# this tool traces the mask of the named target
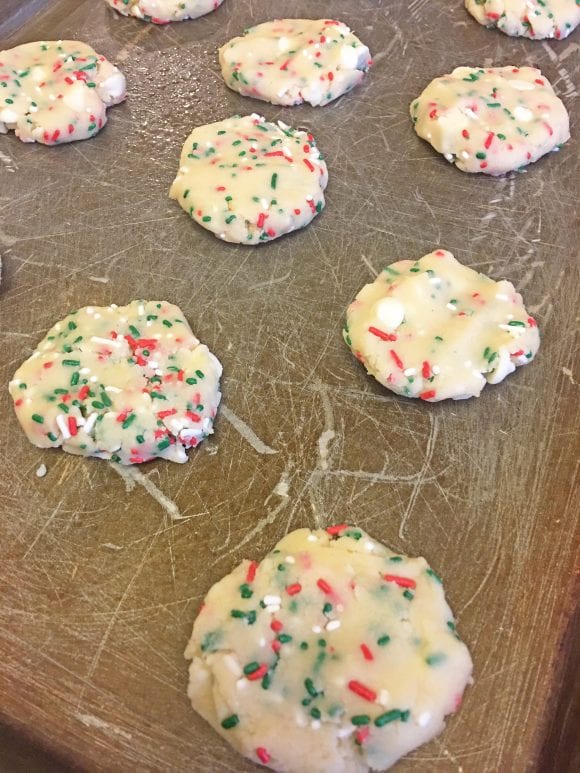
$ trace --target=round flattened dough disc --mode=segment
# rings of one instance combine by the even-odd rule
[[[119,70],[85,43],[65,40],[28,43],[5,51],[0,51],[0,81],[3,85],[0,109],[0,134],[12,129],[23,142],[36,142],[51,145],[85,139],[95,136],[106,123],[106,108],[122,102],[126,95],[125,77]]]
[[[370,50],[341,22],[333,20],[283,19],[260,24],[245,31],[244,35],[231,40],[218,51],[224,80],[228,86],[241,94],[277,104],[290,106],[307,102],[314,106],[325,105],[349,91],[361,82],[371,63]]]
[[[540,341],[537,325],[524,308],[522,299],[510,282],[504,280],[497,282],[462,265],[446,250],[438,250],[416,261],[405,260],[390,264],[373,282],[364,286],[348,309],[344,337],[347,344],[369,373],[382,384],[398,394],[434,402],[450,398],[461,399],[478,396],[486,383],[498,383],[519,366],[529,363],[538,351]]]
[[[85,307],[71,314],[53,327],[31,356],[17,371],[9,386],[18,419],[30,441],[40,448],[59,447],[70,453],[107,459],[124,464],[141,463],[158,457],[177,462],[187,462],[186,449],[197,446],[213,429],[213,421],[221,398],[219,384],[222,368],[216,357],[196,338],[179,308],[166,302],[134,301],[127,306]]]
[[[521,36],[536,40],[549,38],[564,39],[580,24],[580,5],[577,0],[465,0],[465,5],[470,14],[481,24],[488,27],[496,27],[509,36]]]
[[[172,22],[198,18],[215,10],[220,6],[223,0],[104,0],[107,4],[124,16],[132,16],[142,20],[159,24],[166,24]]]
[[[307,225],[324,208],[324,192],[328,179],[327,168],[310,133],[292,129],[281,123],[273,125],[257,114],[243,117],[235,117],[194,129],[183,146],[178,173],[169,193],[195,221],[225,241],[251,245],[266,242]]]
[[[471,678],[472,662],[466,646],[460,641],[440,580],[423,559],[397,555],[355,527],[341,526],[317,531],[302,528],[285,536],[260,563],[245,561],[209,590],[196,622],[185,654],[191,661],[188,693],[194,708],[236,749],[254,761],[288,773],[365,773],[369,768],[384,770],[405,754],[438,734],[445,726],[445,716],[455,711]]]
[[[451,163],[464,172],[500,175],[534,162],[550,151],[557,150],[570,138],[568,113],[549,82],[538,69],[530,67],[472,68],[459,66],[450,74],[435,78],[411,105],[411,114],[417,134],[428,142]]]

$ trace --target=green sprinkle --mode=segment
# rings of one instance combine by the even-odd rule
[[[166,396],[160,393],[156,392],[150,392],[150,397],[153,399],[167,400]]]
[[[356,726],[368,725],[370,722],[370,716],[365,714],[355,715],[351,717],[351,723]]]
[[[514,320],[510,320],[512,321],[508,322],[508,326],[517,327],[525,327],[525,323],[522,321]]]
[[[190,377],[185,380],[188,385],[193,385],[198,383],[196,378]]]
[[[382,727],[392,722],[397,720],[401,720],[404,712],[398,709],[393,709],[382,714],[377,717],[374,721],[375,726]]]
[[[442,580],[441,579],[431,568],[427,568],[426,571],[427,574],[440,584],[442,584]]]
[[[390,636],[385,634],[386,635],[383,635],[377,639],[377,644],[380,646],[384,646],[390,642],[391,638]]]
[[[230,611],[230,616],[234,618],[245,618],[246,614],[246,613],[241,610],[234,609]]]
[[[105,408],[105,406],[102,402],[96,401],[92,401],[91,406],[99,410],[101,410]]]
[[[403,561],[403,557],[401,556],[393,556],[389,558],[389,561],[394,562],[401,562]]]
[[[277,183],[278,174],[277,173],[273,173],[271,179],[271,187],[272,189],[276,189]]]
[[[299,644],[301,650],[307,650],[309,647],[308,643],[305,641],[304,641]]]
[[[249,675],[253,673],[258,670],[260,666],[258,662],[254,661],[249,663],[243,668],[243,672],[245,675]]]
[[[269,673],[265,674],[261,681],[261,685],[264,690],[268,689],[271,683],[271,677]]]
[[[140,444],[144,443],[145,441],[145,437],[142,435],[137,435],[136,437],[136,441]]]
[[[408,589],[406,589],[403,593],[403,595],[406,599],[410,601],[414,599],[414,594]]]
[[[308,693],[311,697],[317,697],[318,693],[315,687],[313,682],[311,678],[306,678],[304,682],[304,685]]]
[[[79,382],[80,376],[79,372],[76,372],[72,374],[70,381],[70,385],[72,386],[76,386]]]
[[[310,711],[310,715],[315,719],[320,719],[321,717],[321,711],[317,707],[313,707]]]
[[[238,715],[233,714],[224,719],[221,723],[222,728],[227,729],[231,729],[238,725],[240,721]]]
[[[37,414],[32,414],[31,419],[37,423],[42,424],[44,423],[44,419],[41,415]]]
[[[477,159],[485,159],[486,157],[486,153],[482,151],[480,151],[475,154],[475,155]]]
[[[329,614],[332,610],[333,609],[333,605],[331,603],[327,602],[326,602],[323,607],[323,614],[325,615]]]
[[[53,442],[56,442],[57,440],[57,436],[53,434],[55,433],[49,432],[47,435],[49,439]]]
[[[130,413],[122,423],[122,427],[123,429],[127,429],[133,422],[136,418],[136,414],[134,413]]]
[[[239,589],[241,597],[247,599],[252,597],[253,596],[253,592],[249,585],[250,584],[245,583],[241,585],[240,584]]]
[[[102,391],[100,397],[101,395],[101,400],[105,406],[110,407],[111,407],[113,403],[112,402],[105,391]]]
[[[282,633],[283,634],[279,634],[277,638],[282,644],[289,643],[293,638],[291,635]]]
[[[81,364],[79,360],[64,359],[63,361],[62,359],[62,364],[66,366],[77,367]]]
[[[225,223],[228,224],[230,224],[235,218],[236,220],[236,216],[235,214],[231,214],[225,219]]]
[[[169,446],[170,444],[170,439],[166,437],[166,438],[162,439],[157,445],[158,450],[163,450]]]
[[[438,665],[446,660],[448,658],[444,653],[438,652],[428,655],[425,659],[425,661],[428,666],[434,666]]]

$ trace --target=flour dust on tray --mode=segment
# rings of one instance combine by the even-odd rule
[[[253,245],[269,241],[307,225],[324,207],[324,193],[328,180],[327,167],[310,133],[293,129],[282,123],[270,123],[256,114],[242,117],[237,116],[194,129],[183,146],[178,173],[169,193],[195,221],[225,241]]]
[[[450,252],[439,249],[417,260],[402,260],[387,266],[372,283],[364,286],[348,309],[344,335],[345,341],[370,375],[395,393],[432,402],[448,399],[463,399],[479,395],[486,383],[497,384],[518,367],[531,362],[538,350],[540,342],[537,324],[524,308],[522,298],[509,281],[495,281],[459,263]]]
[[[221,397],[219,384],[222,368],[216,357],[196,338],[179,308],[166,302],[134,301],[126,306],[86,307],[70,314],[51,329],[28,360],[19,368],[9,386],[18,419],[30,441],[40,448],[61,448],[70,453],[107,459],[126,465],[141,463],[158,457],[181,463],[187,461],[186,449],[195,447],[212,431],[213,423]]]
[[[483,173],[496,176],[525,167],[551,151],[557,150],[570,138],[568,113],[549,82],[538,69],[531,67],[509,67],[494,68],[457,67],[452,73],[434,79],[411,105],[411,114],[416,133],[428,142],[451,163],[464,172]]]
[[[220,6],[223,0],[104,0],[108,5],[124,16],[132,16],[148,22],[152,22],[156,24],[166,24],[172,22],[198,18],[211,12]]]
[[[224,80],[228,86],[241,94],[281,105],[295,105],[307,102],[314,106],[325,105],[349,91],[361,82],[371,63],[370,51],[342,22],[331,20],[281,19],[260,24],[245,31],[243,36],[232,39],[218,51]]]
[[[445,717],[459,708],[466,685],[471,681],[472,663],[467,647],[460,640],[439,578],[423,558],[409,558],[394,553],[357,528],[342,525],[322,530],[299,529],[285,536],[261,562],[245,561],[210,589],[197,619],[185,655],[191,661],[188,693],[194,708],[234,747],[251,760],[288,773],[363,773],[369,769],[383,770],[445,729]]]
[[[54,145],[94,137],[107,122],[106,109],[123,101],[126,95],[125,77],[119,70],[84,42],[64,40],[30,43],[0,52],[0,134],[12,129],[22,142],[37,142],[48,145]]]
[[[549,38],[564,39],[580,24],[580,3],[576,0],[465,0],[465,5],[470,14],[481,24],[490,27],[495,27],[510,36],[521,36],[533,39],[544,39]]]

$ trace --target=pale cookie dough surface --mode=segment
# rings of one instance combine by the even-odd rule
[[[223,0],[105,0],[106,3],[124,16],[132,16],[142,20],[159,24],[166,24],[171,22],[197,18],[211,12],[220,6]]]
[[[392,264],[382,271],[374,282],[364,286],[348,309],[344,337],[347,344],[369,373],[385,386],[398,394],[434,402],[449,398],[463,399],[479,395],[486,383],[497,384],[519,366],[529,363],[538,351],[540,340],[536,322],[525,310],[522,299],[510,282],[504,280],[497,282],[460,264],[449,251],[437,250],[416,261],[404,260]]]
[[[0,134],[12,129],[23,142],[36,142],[52,145],[94,137],[107,122],[106,109],[123,101],[126,95],[125,77],[119,70],[85,43],[65,40],[29,43],[0,52]]]
[[[564,39],[580,24],[580,2],[576,0],[465,0],[465,5],[470,14],[481,24],[490,27],[496,27],[509,36],[521,36],[533,39],[544,39],[549,38]]]
[[[411,114],[417,134],[428,142],[449,161],[465,172],[500,175],[534,162],[550,151],[557,150],[570,138],[568,113],[549,82],[538,69],[530,67],[472,68],[459,66],[450,74],[435,78],[411,105]]]
[[[260,24],[245,31],[244,35],[231,40],[218,51],[224,80],[228,86],[241,94],[281,105],[295,105],[307,102],[314,106],[325,105],[349,91],[361,82],[371,63],[370,51],[342,22],[331,20],[283,19]]]
[[[69,315],[51,329],[32,355],[18,370],[9,386],[18,419],[30,441],[40,448],[61,448],[70,453],[112,460],[126,465],[144,462],[158,457],[177,462],[187,462],[186,449],[197,446],[212,431],[213,422],[220,400],[219,381],[222,369],[218,360],[194,335],[179,308],[166,302],[134,301],[127,306],[85,307]]]
[[[169,193],[195,221],[225,241],[251,245],[266,242],[307,225],[324,208],[324,192],[328,179],[327,168],[310,133],[292,129],[281,123],[274,124],[257,115],[238,116],[194,129],[183,147],[178,174]]]
[[[441,581],[422,558],[409,558],[393,553],[359,529],[344,525],[322,530],[299,529],[285,536],[260,563],[245,561],[210,589],[195,624],[185,655],[191,660],[188,693],[194,707],[233,747],[252,760],[286,773],[361,773],[369,768],[381,770],[443,730],[446,716],[458,708],[473,668],[469,652],[457,635],[453,615],[446,602]]]

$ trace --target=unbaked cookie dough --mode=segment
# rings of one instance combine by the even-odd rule
[[[576,0],[465,0],[465,5],[470,14],[481,24],[490,27],[496,27],[509,36],[521,36],[533,39],[543,39],[547,38],[564,39],[580,24],[580,3]]]
[[[197,18],[207,14],[219,7],[224,0],[104,0],[107,4],[124,16],[132,16],[148,22],[152,22],[156,24],[166,24],[171,22]]]
[[[90,138],[97,134],[107,121],[106,109],[123,101],[126,95],[125,77],[119,70],[85,43],[66,40],[30,43],[0,52],[0,134],[13,129],[21,141],[52,145]]]
[[[369,768],[383,770],[445,729],[445,717],[459,707],[465,687],[471,681],[472,663],[467,647],[461,642],[439,578],[423,558],[409,558],[394,553],[357,528],[342,525],[316,531],[302,528],[285,536],[260,564],[246,560],[210,589],[196,621],[185,654],[191,661],[188,693],[193,706],[228,742],[249,759],[285,773],[365,773]]]
[[[225,241],[250,245],[266,242],[307,225],[324,207],[324,192],[328,179],[327,168],[311,134],[291,128],[281,122],[273,125],[257,114],[243,117],[238,116],[194,129],[183,147],[178,174],[169,193],[195,221]]]
[[[260,24],[245,31],[243,36],[232,39],[219,50],[219,58],[224,79],[228,86],[241,94],[281,105],[295,105],[307,102],[314,106],[325,105],[349,91],[361,82],[371,63],[370,50],[341,22],[333,20],[283,19]]]
[[[142,463],[158,457],[181,463],[187,461],[186,449],[197,446],[212,431],[213,422],[220,400],[219,381],[222,369],[218,360],[194,335],[179,308],[166,302],[136,300],[126,306],[86,307],[72,313],[53,327],[28,360],[19,368],[9,386],[19,421],[30,441],[40,448],[61,448],[70,453],[107,459],[126,465]]]
[[[500,175],[534,162],[550,151],[557,150],[570,138],[568,113],[549,82],[538,69],[530,67],[471,68],[458,66],[451,74],[435,78],[411,105],[411,114],[417,134],[428,142],[449,161],[465,172]]]
[[[528,364],[538,351],[540,340],[536,322],[525,310],[522,299],[509,281],[495,281],[459,263],[450,252],[439,249],[417,260],[401,260],[386,267],[373,283],[364,286],[348,309],[344,337],[347,344],[369,373],[385,386],[398,394],[431,402],[447,399],[463,399],[479,395],[486,383],[498,384],[518,366]]]

